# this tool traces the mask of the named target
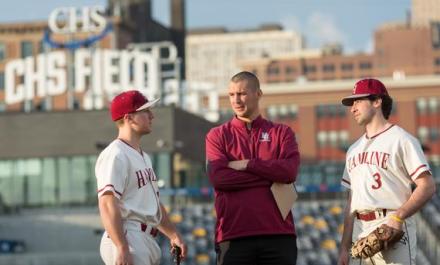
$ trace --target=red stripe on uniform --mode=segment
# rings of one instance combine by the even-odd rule
[[[390,126],[381,132],[380,132],[373,136],[369,137],[365,134],[366,138],[368,139],[372,139],[387,131],[393,127],[394,125],[395,124],[391,124]]]
[[[428,165],[424,164],[420,166],[411,174],[410,175],[411,178],[414,174],[416,174],[418,170],[424,167],[428,167],[426,166]]]
[[[114,191],[115,192],[120,196],[122,196],[122,193],[118,192],[114,187],[114,185],[110,184],[108,184],[101,189],[96,192],[99,193],[104,190],[108,187],[111,187]]]

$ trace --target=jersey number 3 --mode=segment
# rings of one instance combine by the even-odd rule
[[[379,173],[375,173],[373,176],[375,183],[375,184],[371,186],[373,190],[374,188],[375,190],[380,188],[382,186],[381,175]]]

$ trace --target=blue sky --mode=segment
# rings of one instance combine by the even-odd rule
[[[411,0],[274,0],[270,1],[266,0],[186,0],[187,6],[187,27],[196,28],[211,26],[224,26],[233,30],[238,29],[255,28],[264,23],[280,23],[287,29],[295,30],[305,36],[309,47],[316,48],[327,42],[341,42],[344,46],[345,51],[351,52],[371,50],[373,33],[378,26],[385,22],[404,21],[411,6]],[[4,0],[0,12],[0,23],[35,20],[46,20],[50,12],[56,7],[69,6],[75,6],[106,5],[106,0]],[[169,25],[169,0],[153,0],[153,16],[162,23]]]

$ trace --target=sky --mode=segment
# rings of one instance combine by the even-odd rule
[[[198,28],[223,26],[230,30],[255,29],[262,24],[273,23],[278,23],[288,30],[293,30],[305,37],[308,48],[320,48],[324,43],[338,42],[343,44],[344,51],[350,53],[362,51],[371,52],[373,45],[373,33],[378,26],[386,22],[405,21],[411,6],[411,0],[270,0],[186,0],[186,20],[187,28]],[[107,0],[3,0],[0,12],[0,23],[39,20],[46,20],[53,9],[60,7],[106,5]],[[169,0],[153,0],[153,17],[164,25],[169,25],[170,16],[169,11]]]

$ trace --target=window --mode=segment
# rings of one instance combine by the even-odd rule
[[[372,67],[372,63],[370,62],[361,62],[359,66],[361,70],[362,69],[365,70],[373,68]]]
[[[438,107],[439,103],[439,100],[437,98],[433,97],[429,98],[428,104],[429,112],[432,113],[438,113],[439,105]]]
[[[437,141],[435,140],[439,139],[439,129],[435,127],[431,127],[430,129],[429,127],[429,137],[431,141]]]
[[[4,72],[0,72],[0,90],[4,90],[5,86],[5,77]]]
[[[435,57],[434,63],[436,66],[440,66],[440,57],[436,58]]]
[[[267,74],[270,75],[277,75],[279,74],[279,70],[278,66],[269,66],[267,70]]]
[[[327,143],[328,136],[326,131],[320,131],[317,133],[317,137],[318,145],[321,146],[325,146]]]
[[[32,56],[33,52],[33,47],[32,42],[28,41],[22,41],[21,44],[21,58],[26,58],[24,57]]]
[[[348,145],[349,141],[349,132],[346,130],[342,130],[340,131],[339,132],[339,140],[341,145],[344,146]]]
[[[333,64],[324,64],[323,67],[323,71],[326,72],[334,72],[335,68]]]
[[[0,61],[4,60],[6,57],[6,45],[4,43],[0,43]]]
[[[316,72],[316,66],[314,65],[305,65],[304,67],[304,71],[307,75],[307,73],[312,73]]]
[[[338,132],[333,130],[332,130],[328,132],[328,138],[331,146],[333,147],[337,147],[338,145]]]
[[[287,66],[285,69],[285,74],[287,75],[295,73],[295,68],[291,66]]]
[[[429,131],[427,127],[419,127],[418,130],[418,137],[422,143],[426,141],[429,135]]]
[[[326,113],[326,105],[319,105],[315,107],[316,116],[319,118],[320,117],[324,116]]]
[[[268,106],[267,110],[267,114],[269,119],[273,119],[277,117],[278,115],[278,110],[277,106],[273,105],[269,106]]]
[[[267,114],[269,119],[296,119],[298,112],[298,106],[295,104],[289,104],[291,105],[285,104],[281,104],[277,105],[269,105],[267,108]]]
[[[342,71],[352,71],[353,69],[353,64],[351,63],[343,63],[341,66]]]
[[[428,103],[427,102],[425,98],[418,98],[416,102],[416,104],[417,110],[419,114],[423,114],[426,113]]]
[[[436,22],[432,22],[431,25],[431,31],[432,41],[432,45],[434,49],[439,49],[440,47],[440,23]]]
[[[38,44],[38,53],[44,53],[45,51],[45,46],[44,41],[40,41]]]
[[[346,111],[347,107],[342,105],[337,105],[337,116],[341,117],[345,117],[346,115]]]

